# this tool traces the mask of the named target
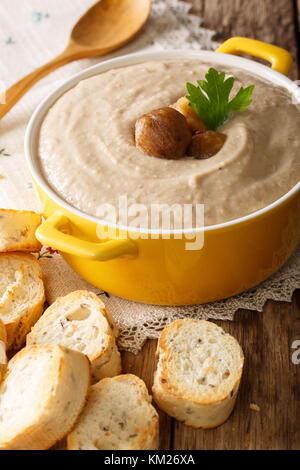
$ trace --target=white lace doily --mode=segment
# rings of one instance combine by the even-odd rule
[[[137,353],[147,338],[157,338],[162,328],[172,321],[187,316],[195,318],[233,320],[234,312],[241,308],[261,311],[266,300],[290,301],[294,290],[300,287],[300,247],[288,262],[279,272],[259,286],[238,296],[226,300],[203,305],[176,308],[172,307],[160,307],[130,302],[110,295],[85,282],[69,267],[59,255],[48,248],[44,248],[39,256],[43,272],[47,299],[50,305],[57,297],[78,289],[87,289],[97,293],[107,305],[119,326],[121,334],[119,344],[121,349]],[[0,50],[1,56],[0,71],[1,79],[6,87],[60,52],[75,21],[96,0],[43,0],[42,4],[37,0],[27,0],[20,4],[19,0],[1,0],[0,15],[4,18],[14,18],[14,22],[6,22],[0,32]],[[45,96],[63,80],[88,66],[99,62],[99,58],[83,60],[67,65],[44,79],[27,94],[1,122],[0,151],[0,207],[23,209],[42,210],[35,195],[23,155],[23,146],[24,132],[29,116],[40,101]],[[150,19],[143,31],[133,42],[105,58],[113,57],[143,49],[214,49],[219,45],[212,40],[214,32],[201,27],[202,20],[188,13],[191,7],[188,3],[176,0],[154,0]],[[24,43],[27,47],[24,55]]]
[[[96,293],[108,307],[115,319],[120,329],[119,345],[121,349],[137,353],[148,338],[157,339],[160,332],[167,324],[180,318],[189,317],[200,319],[233,320],[235,312],[240,309],[262,311],[263,307],[267,300],[283,301],[290,302],[294,291],[300,287],[300,245],[289,260],[277,273],[256,287],[239,295],[227,299],[206,304],[181,307],[163,307],[143,304],[130,301],[113,296],[94,287],[82,280],[64,261],[59,255],[50,253],[43,249],[41,263],[44,275],[47,299],[50,304],[60,295],[65,295],[75,289],[88,289]]]

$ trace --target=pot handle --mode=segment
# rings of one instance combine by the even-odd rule
[[[132,257],[137,254],[137,247],[135,243],[128,239],[111,239],[99,243],[87,241],[65,233],[61,230],[62,226],[70,225],[71,223],[69,219],[62,213],[56,212],[48,218],[40,225],[36,231],[36,238],[43,244],[68,254],[81,257],[86,259],[98,261],[105,261],[120,257],[130,256]]]
[[[271,63],[273,69],[287,76],[289,74],[292,64],[293,59],[290,53],[284,49],[277,46],[253,39],[241,37],[233,37],[222,44],[216,51],[218,52],[237,55],[244,53],[267,60]]]

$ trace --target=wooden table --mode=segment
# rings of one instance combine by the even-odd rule
[[[216,322],[228,332],[237,338],[243,348],[246,359],[244,374],[235,411],[225,424],[213,430],[194,430],[170,418],[160,411],[160,422],[161,436],[160,445],[162,449],[188,450],[201,449],[300,449],[300,366],[292,363],[292,342],[296,339],[300,339],[300,292],[296,292],[292,304],[268,302],[262,314],[243,310],[237,313],[234,322]],[[291,76],[295,80],[300,78],[300,47],[298,13],[300,9],[300,0],[285,0],[188,0],[193,6],[193,12],[204,18],[204,26],[217,31],[216,39],[220,42],[234,35],[242,35],[273,43],[288,49],[293,54],[294,64]],[[123,353],[123,371],[133,373],[143,378],[151,391],[155,366],[155,357],[156,341],[152,340],[146,343],[140,354]],[[249,407],[251,402],[260,405],[260,412],[251,411]]]

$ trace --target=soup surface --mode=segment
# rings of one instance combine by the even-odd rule
[[[186,95],[186,82],[194,82],[203,78],[212,64],[205,64],[195,60],[170,60],[149,62],[112,70],[82,81],[58,99],[47,114],[41,126],[39,145],[40,164],[45,178],[53,189],[68,203],[87,214],[113,221],[111,212],[103,213],[105,203],[120,208],[120,197],[127,196],[127,205],[142,204],[149,210],[152,204],[190,204],[194,211],[197,204],[204,204],[205,225],[213,225],[247,215],[270,204],[290,190],[300,180],[300,114],[287,91],[240,70],[234,69],[226,72],[235,76],[234,93],[242,86],[255,85],[252,103],[245,112],[238,113],[224,124],[219,130],[228,136],[222,149],[213,157],[203,160],[186,157],[176,160],[165,160],[147,155],[135,147],[134,131],[136,119],[151,110],[171,105],[180,97]],[[128,225],[133,225],[138,213],[133,209],[128,218]],[[148,226],[150,218],[141,225]],[[223,67],[214,66],[218,69],[226,71]]]

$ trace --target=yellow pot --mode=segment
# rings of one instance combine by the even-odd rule
[[[298,90],[295,84],[283,75],[288,75],[291,65],[291,58],[289,53],[277,47],[246,38],[232,38],[221,46],[217,52],[199,51],[175,51],[132,54],[98,64],[72,77],[42,102],[30,120],[25,136],[25,151],[28,165],[41,201],[46,221],[37,229],[37,238],[44,244],[59,250],[71,267],[86,280],[104,290],[127,299],[161,305],[182,305],[203,303],[225,298],[241,292],[259,283],[278,270],[291,254],[300,239],[300,183],[280,199],[263,209],[245,217],[221,224],[197,229],[192,234],[203,237],[203,247],[198,250],[186,250],[187,237],[192,233],[184,233],[182,238],[178,239],[178,233],[154,232],[144,231],[142,237],[127,227],[118,227],[114,238],[99,242],[98,229],[110,228],[105,223],[74,208],[64,201],[51,189],[42,175],[38,163],[37,144],[40,125],[46,112],[59,97],[79,81],[113,68],[139,63],[151,59],[183,59],[192,58],[247,70],[291,91],[295,95]],[[256,62],[235,56],[241,52],[268,59],[272,64],[273,70]]]

